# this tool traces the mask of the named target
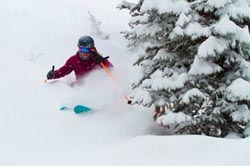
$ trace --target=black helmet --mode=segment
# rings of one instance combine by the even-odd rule
[[[94,41],[93,38],[92,38],[89,36],[83,36],[79,38],[78,42],[78,46],[84,48],[91,48],[95,47]]]

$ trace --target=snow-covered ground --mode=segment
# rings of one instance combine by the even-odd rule
[[[130,92],[129,85],[135,73],[131,67],[134,58],[126,49],[126,40],[118,33],[127,28],[128,14],[123,11],[118,11],[115,7],[121,0],[98,1],[74,0],[1,0],[0,5],[0,50],[1,54],[0,69],[1,80],[0,85],[1,99],[0,124],[0,165],[9,166],[75,166],[80,165],[103,166],[117,166],[121,165],[128,166],[136,165],[151,166],[171,165],[176,166],[199,166],[203,165],[248,166],[250,162],[250,139],[219,139],[202,136],[152,136],[164,131],[157,128],[152,121],[152,110],[126,105],[122,95]],[[88,12],[89,10],[98,20],[102,20],[102,27],[105,33],[110,34],[110,40],[101,40],[96,37],[96,47],[105,56],[109,56],[115,67],[114,74],[118,81],[118,86],[115,86],[103,71],[96,71],[87,78],[83,87],[71,88],[68,84],[74,80],[73,75],[57,81],[52,81],[46,84],[42,82],[53,64],[57,68],[64,64],[65,60],[76,52],[76,41],[82,35],[89,34],[91,30]],[[64,104],[83,102],[95,108],[94,112],[76,116],[72,111],[60,111],[59,107]]]

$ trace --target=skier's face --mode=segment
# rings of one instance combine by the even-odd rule
[[[82,60],[89,60],[90,57],[90,53],[83,53],[79,51],[79,55]]]
[[[89,52],[88,48],[78,47],[79,49],[79,55],[82,60],[88,60],[89,58]]]

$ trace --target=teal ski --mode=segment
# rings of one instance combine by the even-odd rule
[[[82,105],[77,105],[75,106],[73,107],[75,108],[72,108],[65,106],[62,107],[59,109],[63,111],[64,110],[73,110],[76,114],[88,112],[92,111],[93,109],[89,107]]]

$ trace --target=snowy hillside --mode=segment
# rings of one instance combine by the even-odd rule
[[[82,165],[97,166],[103,165],[112,166],[142,165],[147,166],[175,165],[182,166],[218,165],[232,166],[236,165],[249,166],[250,144],[250,139],[239,140],[235,139],[218,139],[200,136],[167,136],[161,137],[152,135],[162,132],[152,120],[153,112],[142,107],[128,106],[122,96],[130,92],[130,82],[135,74],[131,65],[133,58],[126,50],[126,40],[118,33],[127,28],[128,16],[126,12],[119,11],[114,7],[121,1],[117,0],[104,1],[68,0],[24,0],[20,1],[14,0],[0,0],[0,18],[1,22],[0,35],[0,70],[1,80],[0,85],[1,99],[0,124],[0,166],[78,166]],[[91,30],[88,11],[95,15],[97,19],[101,20],[103,30],[110,35],[110,40],[103,40],[96,38],[97,49],[105,56],[110,56],[110,61],[114,64],[115,68],[113,72],[118,81],[118,87],[113,83],[102,70],[96,71],[86,79],[83,87],[72,88],[68,85],[75,79],[73,75],[57,81],[51,81],[46,84],[43,82],[47,73],[53,64],[57,68],[64,64],[65,60],[76,52],[76,41],[82,35],[89,34]],[[95,108],[95,112],[79,115],[75,115],[71,110],[59,111],[60,106],[67,104],[74,104],[81,102]]]

